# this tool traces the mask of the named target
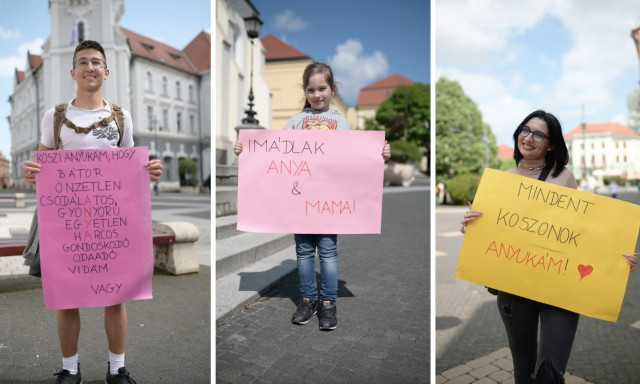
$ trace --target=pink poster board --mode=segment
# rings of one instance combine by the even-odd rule
[[[83,150],[46,151],[35,152],[34,161],[42,166],[41,171],[36,177],[36,190],[43,292],[45,305],[49,309],[61,309],[115,305],[126,301],[152,298],[153,250],[151,223],[149,176],[144,164],[148,161],[147,147],[130,147]]]
[[[251,232],[284,233],[341,234],[380,233],[384,161],[381,155],[385,140],[383,131],[275,130],[240,130],[239,139],[243,145],[243,151],[239,157],[238,198],[238,230]]]

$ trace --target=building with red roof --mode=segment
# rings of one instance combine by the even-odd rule
[[[260,38],[265,50],[265,67],[264,76],[272,95],[272,118],[270,124],[267,128],[282,129],[290,117],[302,110],[305,100],[305,94],[302,88],[302,76],[305,68],[314,61],[310,56],[276,37],[272,33]],[[336,110],[349,121],[351,126],[355,122],[349,119],[349,109],[342,100],[338,93],[332,98],[330,108]]]
[[[513,159],[514,153],[514,148],[505,144],[501,144],[498,146],[497,157],[500,161],[501,160]]]
[[[363,129],[365,125],[365,119],[374,118],[379,107],[394,91],[397,87],[405,85],[410,85],[414,83],[413,81],[397,74],[392,74],[384,78],[376,81],[360,89],[360,91],[355,106],[355,111],[357,118],[357,129]]]
[[[40,140],[40,123],[45,112],[58,103],[69,102],[75,93],[75,84],[68,75],[72,65],[74,50],[78,43],[85,40],[99,41],[104,49],[110,76],[101,90],[104,100],[119,104],[130,113],[134,122],[133,135],[136,146],[148,146],[150,158],[161,158],[165,167],[159,187],[179,188],[178,161],[183,158],[195,160],[199,166],[198,178],[205,180],[210,173],[211,106],[211,35],[203,30],[183,49],[173,47],[119,25],[119,20],[125,10],[123,2],[116,0],[103,0],[99,7],[86,7],[85,2],[50,2],[51,31],[43,46],[43,55],[27,54],[26,71],[16,70],[12,95],[9,99],[11,104],[10,128],[11,132],[12,182],[16,187],[33,186],[24,184],[21,165],[24,161],[33,158],[33,152]]]
[[[627,179],[640,179],[640,134],[623,124],[616,122],[598,123],[578,124],[564,135],[569,151],[570,162],[569,166],[577,179],[592,178],[599,180],[606,176],[620,176]]]

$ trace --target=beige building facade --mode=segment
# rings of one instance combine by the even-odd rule
[[[263,124],[266,128],[282,129],[291,116],[301,111],[305,103],[305,93],[302,87],[302,76],[305,68],[314,61],[311,57],[271,35],[260,38],[265,49],[265,56],[266,60],[264,76],[272,95],[272,117],[269,125]],[[350,113],[353,114],[337,93],[331,100],[330,109],[335,109],[348,121],[352,129],[355,129],[355,119],[349,119]]]

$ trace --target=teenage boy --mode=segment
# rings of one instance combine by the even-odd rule
[[[57,108],[50,108],[45,114],[42,121],[42,134],[38,149],[40,151],[52,150],[112,148],[117,146],[128,147],[133,146],[132,121],[130,114],[122,109],[124,117],[124,128],[122,138],[115,117],[105,126],[98,122],[115,113],[108,102],[102,98],[101,92],[103,83],[109,76],[104,48],[95,41],[87,40],[80,43],[75,50],[70,75],[77,85],[76,97],[68,103],[65,113],[66,121],[60,128],[59,135],[54,135],[54,116]],[[122,303],[104,308],[104,319],[109,351],[108,369],[105,382],[109,384],[118,384],[135,383],[124,366],[124,356],[127,322],[126,304]],[[78,359],[78,343],[80,331],[80,317],[79,308],[57,310],[57,327],[62,356],[62,369],[57,374],[56,384],[82,384],[82,379]],[[40,170],[40,165],[31,161],[26,161],[23,166],[23,175],[27,182],[35,183],[35,176]],[[145,164],[151,181],[157,181],[163,170],[160,160],[151,160]],[[53,136],[59,136],[57,143]]]

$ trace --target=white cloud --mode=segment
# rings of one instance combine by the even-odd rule
[[[20,31],[17,29],[9,30],[4,28],[0,26],[0,40],[2,40],[19,39],[21,36]]]
[[[436,69],[443,71],[442,75],[459,81],[468,95],[474,99],[483,113],[483,118],[497,134],[510,125],[516,124],[533,109],[542,108],[554,113],[567,131],[581,121],[580,106],[585,105],[586,121],[605,121],[613,116],[617,122],[626,119],[626,90],[615,88],[619,83],[638,84],[638,55],[630,35],[631,30],[640,26],[637,3],[624,0],[615,0],[605,3],[599,0],[538,1],[525,3],[506,0],[450,0],[436,2]],[[548,36],[546,41],[535,46],[510,46],[514,36],[533,28],[544,16],[555,18],[568,33],[569,48],[558,55],[554,36]],[[523,49],[533,51],[537,66],[530,68],[524,63],[517,67],[520,60],[514,53],[524,58]],[[518,69],[517,73],[505,73],[502,66],[507,63]],[[535,33],[546,33],[539,29]]]
[[[13,76],[17,67],[20,70],[24,70],[27,63],[27,50],[32,54],[42,54],[42,48],[41,48],[45,41],[43,38],[39,38],[33,41],[21,44],[18,48],[18,52],[14,55],[9,57],[0,58],[0,76]]]
[[[462,87],[465,94],[471,98],[477,105],[482,114],[483,121],[489,124],[493,133],[497,138],[497,142],[512,145],[511,135],[519,122],[534,109],[526,100],[519,99],[511,95],[507,90],[506,86],[499,80],[491,76],[474,73],[450,67],[436,67],[437,77],[444,77],[448,79],[457,81]]]
[[[493,64],[496,59],[495,54],[503,50],[507,44],[510,36],[514,33],[522,33],[534,25],[543,15],[548,1],[516,2],[510,1],[470,0],[451,0],[436,2],[436,59],[445,66],[454,63],[459,66],[473,67]]]
[[[295,31],[304,29],[307,25],[303,20],[295,15],[293,11],[286,9],[282,14],[276,15],[274,29],[278,30]]]
[[[329,59],[329,64],[333,70],[336,81],[340,81],[340,93],[343,98],[354,101],[361,87],[365,86],[371,82],[379,79],[387,74],[389,66],[385,56],[381,51],[377,50],[370,55],[364,54],[364,48],[358,39],[349,39],[345,43],[337,45],[335,55]]]

